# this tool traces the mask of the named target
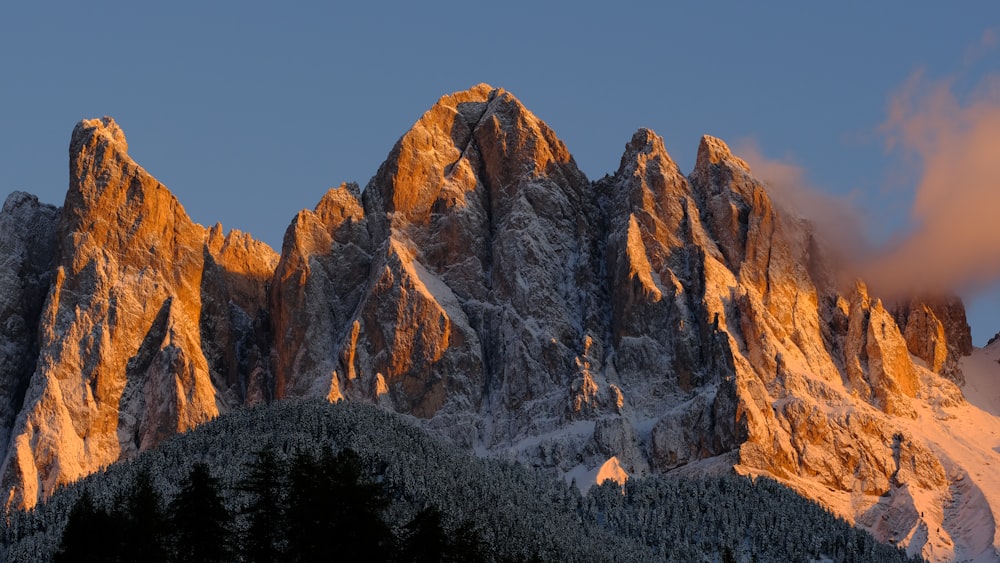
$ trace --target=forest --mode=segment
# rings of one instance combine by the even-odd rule
[[[0,524],[2,561],[388,561],[411,562],[438,561],[675,561],[734,562],[795,561],[912,561],[903,550],[876,542],[873,537],[773,481],[735,476],[681,478],[665,475],[629,479],[624,487],[609,481],[582,496],[577,487],[553,475],[511,463],[477,457],[430,434],[406,418],[371,405],[309,401],[286,401],[227,414],[146,452],[58,490],[49,500],[29,511],[10,511]]]

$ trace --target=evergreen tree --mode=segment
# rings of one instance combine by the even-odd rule
[[[248,519],[248,526],[244,536],[243,547],[244,559],[251,563],[281,561],[280,545],[284,525],[282,507],[281,467],[272,444],[268,443],[257,455],[256,460],[246,468],[246,476],[240,487],[250,495],[249,503],[243,510]]]
[[[443,526],[441,513],[438,508],[431,506],[420,511],[405,527],[400,543],[399,561],[409,563],[466,562],[481,561],[485,559],[478,534],[470,521],[464,524],[452,533],[448,533]]]
[[[288,545],[286,554],[289,561],[307,562],[333,559],[336,555],[336,546],[331,544],[333,538],[327,535],[323,525],[325,518],[324,512],[325,504],[330,501],[329,491],[323,486],[322,477],[317,459],[303,450],[298,450],[292,460],[288,478],[289,486],[285,522],[285,535]]]
[[[485,552],[482,540],[479,533],[476,529],[475,525],[471,520],[466,522],[452,533],[451,548],[451,554],[454,560],[460,562],[473,562],[486,560]]]
[[[357,453],[350,449],[344,449],[334,457],[329,450],[325,450],[320,465],[330,487],[331,531],[337,537],[348,537],[356,540],[341,546],[339,552],[348,560],[387,560],[395,549],[395,538],[381,514],[390,505],[382,487],[363,478],[361,462]]]
[[[118,561],[121,546],[119,528],[121,523],[106,511],[95,506],[88,491],[84,491],[73,506],[58,549],[53,559],[54,563],[102,563]]]
[[[380,513],[389,504],[380,486],[363,480],[360,461],[356,453],[348,449],[335,456],[326,448],[320,459],[300,450],[294,457],[289,474],[288,510],[286,520],[289,561],[324,561],[334,559],[353,561],[367,560],[378,561],[389,560],[394,550],[394,537]]]
[[[178,561],[196,561],[208,563],[232,561],[233,557],[231,549],[230,515],[220,494],[218,482],[211,474],[207,465],[203,463],[195,463],[183,483],[180,491],[170,504],[169,515],[170,524],[174,537],[174,552]]]
[[[151,477],[147,470],[142,469],[136,475],[130,493],[123,503],[124,515],[123,546],[120,560],[124,562],[154,563],[168,560],[167,545],[167,521],[163,512],[161,496],[153,485]]]
[[[441,512],[436,508],[432,506],[421,511],[406,525],[401,543],[400,560],[406,563],[436,563],[450,560],[450,543],[441,523]]]

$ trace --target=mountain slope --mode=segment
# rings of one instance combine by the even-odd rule
[[[967,325],[960,305],[914,300],[903,307],[885,307],[861,282],[839,283],[836,266],[807,222],[785,212],[720,139],[702,138],[694,173],[683,177],[654,133],[642,129],[631,139],[617,173],[593,184],[584,181],[561,143],[509,93],[484,86],[442,98],[399,142],[361,197],[329,193],[320,206],[338,206],[332,221],[296,222],[289,228],[283,253],[303,264],[341,264],[339,249],[352,249],[354,281],[336,287],[300,266],[277,277],[272,292],[323,295],[343,294],[337,287],[351,287],[351,299],[331,317],[323,312],[324,298],[275,308],[276,320],[304,310],[320,312],[310,327],[329,326],[324,337],[277,346],[279,366],[301,356],[326,358],[319,371],[294,370],[298,388],[322,395],[374,401],[423,418],[456,441],[486,453],[581,475],[614,459],[630,474],[667,471],[704,459],[735,452],[740,471],[776,476],[852,518],[874,521],[890,510],[876,500],[911,488],[927,493],[939,510],[948,502],[950,457],[914,430],[919,411],[929,398],[943,394],[961,404],[959,391],[919,363],[960,382],[957,358],[969,351]],[[932,524],[915,519],[881,532],[883,540],[902,538],[916,552],[939,542],[966,542],[934,527],[925,538],[910,533]],[[331,237],[306,259],[299,255],[318,223]],[[898,502],[917,513],[916,503],[900,492]]]
[[[714,560],[727,552],[746,560],[782,561],[809,556],[836,561],[906,561],[900,552],[873,539],[774,482],[729,476],[689,480],[654,478],[635,480],[624,490],[612,483],[581,497],[574,487],[517,465],[482,459],[444,442],[397,415],[358,403],[331,405],[316,401],[288,401],[229,414],[166,442],[157,448],[61,490],[31,513],[15,512],[3,525],[4,560],[49,561],[72,505],[86,491],[99,507],[115,506],[140,472],[145,472],[168,500],[177,494],[178,485],[196,462],[206,462],[221,483],[225,501],[233,510],[246,501],[240,486],[255,463],[257,453],[268,443],[283,464],[300,452],[317,453],[349,447],[358,453],[366,480],[379,483],[392,500],[384,516],[392,528],[400,530],[421,510],[432,506],[440,511],[446,530],[464,524],[478,535],[487,561],[693,561],[707,557]],[[323,538],[344,544],[353,538]],[[237,518],[234,523],[240,529],[247,524]]]
[[[14,407],[27,384],[2,471],[8,505],[31,505],[56,487],[232,408],[264,400],[303,397],[370,402],[410,415],[464,448],[573,476],[687,474],[729,470],[774,477],[888,540],[941,561],[957,557],[997,560],[996,485],[982,470],[999,454],[959,419],[992,429],[999,419],[961,397],[971,340],[960,301],[936,297],[884,302],[860,280],[841,280],[840,264],[808,222],[787,211],[721,139],[703,137],[692,174],[682,174],[655,133],[640,129],[627,144],[617,172],[593,183],[584,176],[554,132],[507,91],[482,85],[441,98],[397,143],[365,189],[346,183],[294,218],[286,232],[280,259],[248,236],[194,226],[172,196],[128,157],[124,136],[110,119],[80,123],[71,142],[71,188],[58,219],[55,255],[31,263],[30,285],[48,289],[44,308],[26,302],[39,327],[37,343],[20,332],[0,335],[25,350],[40,350],[33,370],[14,366],[3,396]]]

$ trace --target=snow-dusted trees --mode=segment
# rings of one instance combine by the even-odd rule
[[[174,507],[190,486],[192,466],[203,462],[217,482],[218,495],[242,540],[233,560],[259,561],[280,550],[281,560],[295,560],[333,545],[337,552],[414,561],[433,557],[471,560],[498,561],[718,561],[731,557],[737,561],[793,561],[828,558],[834,561],[905,561],[904,553],[884,545],[771,480],[736,477],[685,479],[662,477],[630,479],[623,493],[619,485],[596,487],[584,496],[560,479],[520,466],[482,459],[448,445],[398,416],[369,405],[287,401],[231,414],[169,440],[156,449],[60,491],[31,513],[12,512],[3,526],[3,560],[51,561],[61,540],[74,541],[77,518],[69,518],[75,502],[87,494],[92,512],[114,513],[145,470],[153,487]]]

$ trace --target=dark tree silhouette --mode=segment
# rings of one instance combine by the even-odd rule
[[[195,463],[182,485],[181,490],[173,500],[169,510],[169,520],[174,536],[174,550],[178,561],[197,561],[209,563],[233,561],[231,546],[230,515],[220,494],[218,482],[211,474],[207,465],[203,463]]]
[[[153,485],[151,476],[147,470],[140,470],[136,475],[130,493],[123,503],[124,513],[123,545],[120,560],[124,562],[154,563],[168,560],[167,543],[167,521],[162,506],[162,497]]]
[[[468,522],[449,534],[444,527],[441,511],[434,506],[430,506],[417,513],[405,527],[400,541],[399,560],[406,563],[469,562],[485,560],[480,539],[473,525]]]
[[[289,561],[343,560],[348,561],[386,561],[391,559],[394,549],[394,536],[380,514],[389,504],[380,486],[363,480],[360,461],[356,453],[348,449],[336,455],[326,448],[319,459],[303,451],[297,452],[293,458],[289,475],[289,489],[286,522]]]
[[[436,563],[450,560],[450,542],[442,526],[440,510],[432,506],[421,511],[406,525],[401,543],[400,560],[407,563]]]
[[[330,506],[331,530],[339,537],[350,537],[356,540],[340,546],[339,553],[348,560],[387,560],[395,549],[395,538],[381,514],[390,505],[381,485],[367,481],[363,476],[360,459],[356,452],[350,449],[344,449],[335,456],[326,449],[320,461],[322,470],[328,481],[333,501]]]
[[[52,561],[58,563],[66,563],[111,562],[118,561],[121,548],[120,521],[106,511],[95,506],[88,492],[84,491],[72,508],[57,552]]]
[[[315,561],[334,558],[336,554],[331,537],[324,534],[324,515],[325,505],[331,501],[329,492],[322,482],[319,465],[315,457],[301,450],[293,456],[288,478],[289,486],[285,523],[285,533],[288,543],[287,556],[289,561]]]
[[[249,504],[242,510],[249,522],[243,538],[243,552],[245,560],[251,563],[280,561],[282,554],[280,548],[284,528],[282,504],[282,467],[279,462],[272,444],[268,444],[258,452],[254,462],[246,466],[246,476],[240,487],[250,495]]]

